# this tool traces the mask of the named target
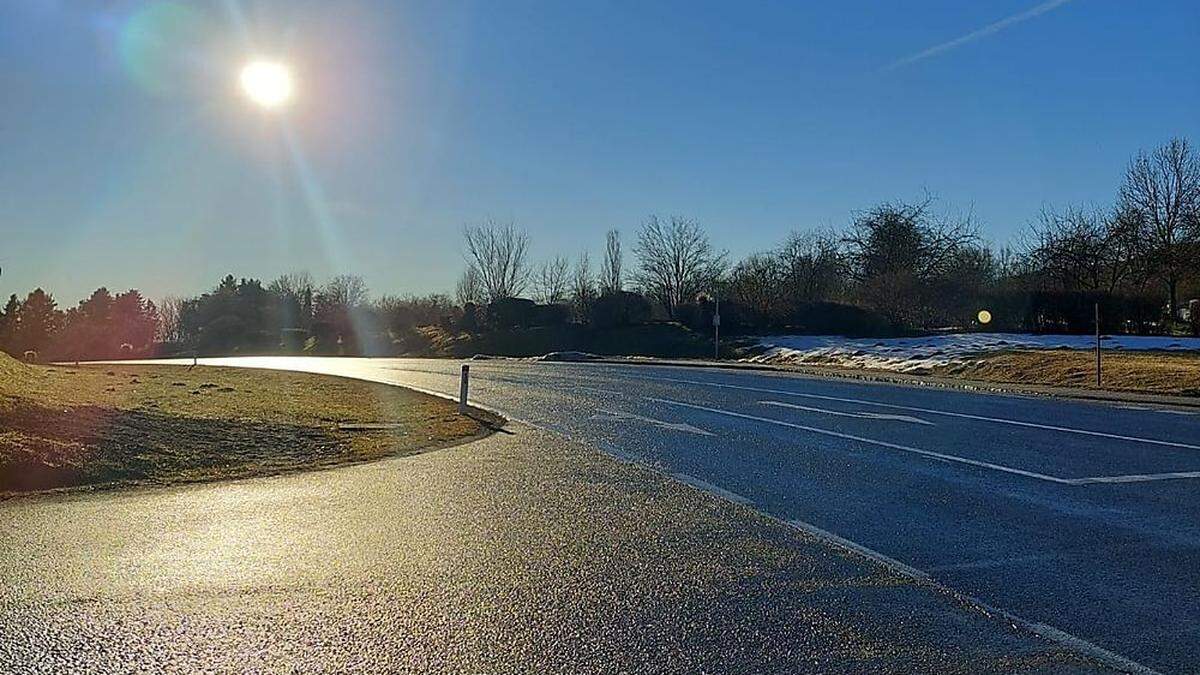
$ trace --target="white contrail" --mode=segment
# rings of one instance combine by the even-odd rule
[[[928,58],[998,32],[1016,24],[1038,16],[1070,2],[1072,0],[1049,0],[1022,12],[1007,17],[952,40],[939,44],[912,55],[899,59],[884,67],[882,71],[890,71]]]

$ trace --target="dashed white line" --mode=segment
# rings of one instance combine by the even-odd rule
[[[684,423],[674,423],[632,413],[602,409],[597,409],[597,414],[591,418],[604,417],[639,421],[662,429],[706,436],[714,436],[712,432]]]
[[[774,401],[759,401],[760,404],[838,416],[886,421],[896,421],[933,426],[934,423],[915,417],[904,415],[868,412],[849,412]]]

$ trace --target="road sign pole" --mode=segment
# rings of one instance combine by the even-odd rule
[[[458,409],[460,414],[466,414],[468,409],[469,366],[467,363],[461,366],[460,389],[459,405]]]
[[[1097,302],[1094,307],[1095,311],[1095,348],[1096,370],[1096,387],[1100,388],[1102,384],[1101,340],[1100,315],[1099,303]]]
[[[719,360],[719,332],[720,324],[719,301],[719,295],[715,300],[713,319],[714,335],[714,360]]]

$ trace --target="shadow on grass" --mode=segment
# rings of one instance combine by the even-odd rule
[[[350,443],[330,429],[309,426],[181,417],[152,412],[122,410],[95,406],[49,409],[17,399],[0,412],[0,492],[26,492],[65,487],[123,482],[173,482],[263,475],[313,465],[325,465],[356,460]]]

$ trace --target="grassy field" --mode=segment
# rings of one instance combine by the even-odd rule
[[[437,448],[483,434],[499,419],[458,416],[454,403],[401,388],[324,376],[276,371],[174,366],[107,366],[53,367],[27,366],[0,354],[0,494],[73,486],[187,482],[262,475],[365,461]]]
[[[975,363],[937,368],[931,374],[939,376],[1007,383],[1031,384],[1083,388],[1095,388],[1095,357],[1093,352],[1069,350],[1022,350],[996,353],[982,357]],[[1193,352],[1138,352],[1102,351],[1103,375],[1102,388],[1110,390],[1191,396],[1200,396],[1200,354]]]

